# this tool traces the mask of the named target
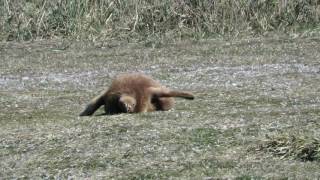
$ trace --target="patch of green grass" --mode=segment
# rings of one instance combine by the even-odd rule
[[[148,169],[143,169],[126,175],[124,178],[125,179],[139,180],[144,179],[165,179],[174,177],[178,177],[180,173],[178,170],[154,170],[150,169],[146,168]]]
[[[213,174],[212,173],[213,169],[220,169],[218,168],[225,169],[229,169],[234,168],[236,167],[236,163],[235,161],[227,160],[218,160],[211,158],[207,158],[209,159],[204,159],[199,162],[200,167],[201,166],[208,171],[207,175]],[[211,169],[211,173],[210,171]]]
[[[243,176],[239,176],[234,179],[239,180],[256,180],[265,179],[261,177],[257,177],[248,175],[241,175]]]
[[[191,142],[196,144],[200,146],[213,145],[215,145],[216,144],[218,140],[218,136],[217,135],[219,132],[217,130],[210,128],[198,128],[191,131],[190,140]]]
[[[121,167],[121,165],[117,165],[114,163],[118,160],[116,158],[108,157],[103,157],[96,155],[98,156],[93,156],[87,159],[78,166],[80,167],[87,171],[95,170],[100,169],[105,169],[108,167],[106,166],[115,165]]]
[[[132,172],[129,173],[124,175],[124,178],[135,179],[142,179],[173,178],[185,177],[188,178],[192,177],[194,178],[209,177],[214,175],[217,173],[217,169],[227,169],[236,167],[236,163],[232,161],[221,161],[214,159],[203,159],[205,160],[200,160],[196,162],[182,162],[178,164],[175,168],[168,169],[168,167],[164,166],[160,168],[162,169],[156,168],[158,169],[152,169],[155,167],[151,167],[144,169],[139,169],[138,171]]]

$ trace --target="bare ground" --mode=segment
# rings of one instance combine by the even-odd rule
[[[33,178],[76,178],[102,179],[106,178],[125,179],[157,179],[161,178],[196,179],[224,178],[255,179],[268,178],[315,179],[320,178],[320,58],[320,38],[288,39],[277,38],[263,39],[256,38],[230,41],[220,40],[209,40],[197,42],[186,41],[169,44],[154,43],[142,44],[113,42],[97,43],[72,42],[59,40],[55,41],[40,41],[25,43],[0,43],[0,179]],[[193,91],[197,98],[193,101],[177,100],[175,108],[167,112],[156,112],[140,114],[125,114],[109,116],[78,117],[78,114],[89,100],[107,87],[113,77],[120,73],[137,71],[146,73],[171,88]]]

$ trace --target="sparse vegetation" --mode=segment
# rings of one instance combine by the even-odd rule
[[[129,39],[138,39],[172,37],[180,38],[187,37],[200,38],[214,36],[228,35],[237,36],[243,34],[263,34],[269,31],[284,32],[289,33],[309,29],[319,29],[320,11],[320,3],[316,0],[308,0],[304,1],[298,0],[241,0],[237,1],[231,0],[156,0],[152,1],[146,0],[134,0],[130,1],[114,0],[59,0],[55,1],[43,0],[31,0],[27,1],[11,0],[2,0],[0,3],[0,38],[6,40],[27,40],[39,38],[51,38],[56,36],[71,37],[79,39],[84,39],[99,40],[108,38]]]

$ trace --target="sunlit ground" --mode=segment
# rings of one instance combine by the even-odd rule
[[[44,41],[24,43],[0,43],[0,177],[5,179],[18,178],[130,178],[134,179],[171,177],[196,179],[225,178],[281,178],[316,179],[320,177],[320,63],[320,38],[306,38],[304,39],[245,39],[232,41],[212,40],[197,42],[187,41],[174,44],[158,44],[155,48],[151,45],[114,42],[96,45],[64,41]],[[169,111],[138,114],[125,114],[109,116],[78,117],[79,112],[84,108],[87,102],[110,84],[113,77],[121,72],[145,72],[170,88],[192,91],[196,96],[195,101],[177,100],[175,108]],[[96,114],[103,112],[101,108]]]

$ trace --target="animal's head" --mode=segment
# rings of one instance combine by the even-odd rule
[[[136,102],[135,98],[132,97],[127,95],[122,95],[119,100],[119,105],[121,110],[126,113],[133,113],[135,109],[136,106]]]

